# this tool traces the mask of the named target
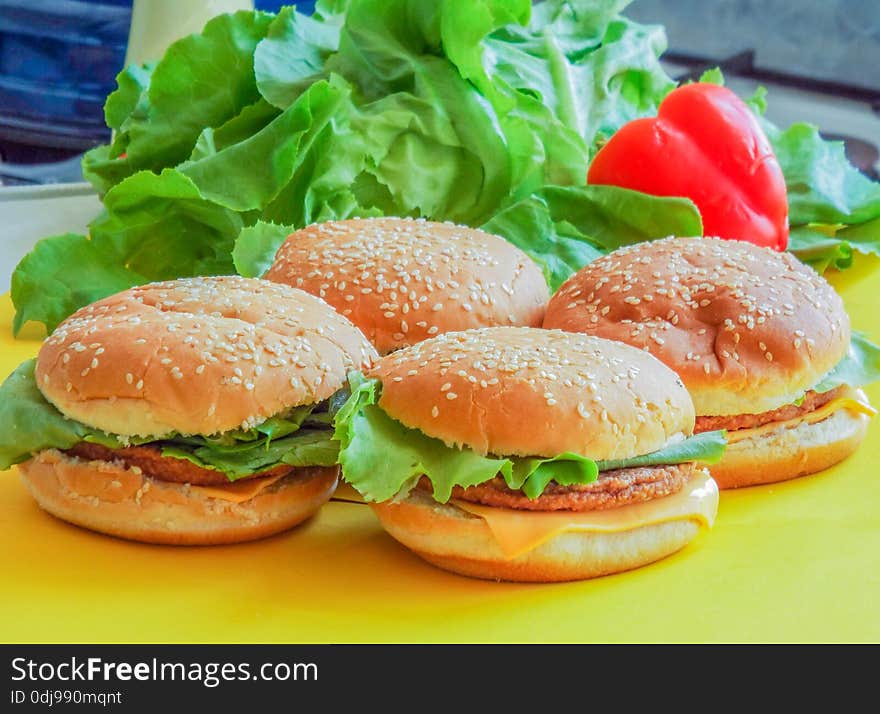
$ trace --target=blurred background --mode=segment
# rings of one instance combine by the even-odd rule
[[[759,83],[769,88],[769,118],[783,126],[804,118],[818,125],[826,136],[844,139],[851,159],[864,173],[877,178],[880,150],[880,0],[636,0],[625,12],[636,21],[665,24],[670,46],[665,58],[668,71],[675,78],[697,78],[704,69],[721,65],[730,86],[747,97]],[[219,12],[255,5],[258,9],[275,10],[284,3],[256,0],[41,0],[0,0],[0,181],[5,185],[29,185],[80,181],[79,157],[84,150],[110,139],[103,117],[103,103],[126,59],[139,61],[159,52],[173,39],[199,29],[207,17]],[[310,13],[314,2],[298,2],[299,10]]]

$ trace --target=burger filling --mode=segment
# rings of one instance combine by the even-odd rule
[[[551,482],[537,498],[529,498],[520,491],[509,488],[501,475],[481,484],[467,487],[455,486],[451,496],[456,499],[491,506],[522,510],[549,511],[563,510],[574,511],[589,511],[610,509],[647,501],[671,495],[680,491],[695,473],[696,465],[692,462],[663,466],[648,466],[600,471],[596,480],[590,483],[562,485]],[[421,478],[417,487],[425,491],[431,488],[429,479]]]
[[[208,486],[221,486],[229,483],[230,479],[220,470],[200,466],[187,459],[163,455],[163,447],[157,443],[117,448],[111,448],[100,444],[81,442],[64,452],[79,459],[95,461],[122,462],[127,468],[136,467],[149,477],[168,482]],[[291,472],[296,467],[280,464],[252,475],[261,477],[274,476]]]
[[[41,451],[56,449],[82,459],[124,462],[157,479],[201,485],[223,485],[240,479],[286,473],[301,467],[335,466],[339,446],[333,437],[332,418],[336,403],[332,398],[318,404],[297,406],[255,425],[209,435],[167,434],[160,437],[144,438],[109,434],[66,417],[44,398],[34,380],[35,360],[30,360],[19,366],[0,388],[0,419],[7,428],[0,433],[0,470],[25,461]]]
[[[832,415],[836,406],[850,409],[869,416],[876,414],[874,409],[855,393],[855,389],[880,379],[880,348],[869,341],[861,333],[853,332],[847,353],[842,360],[810,389],[805,391],[798,400],[775,409],[760,413],[731,415],[706,415],[697,417],[694,432],[699,433],[722,429],[727,431],[729,442],[733,443],[749,437],[749,432],[772,424],[781,429],[794,427],[813,416],[812,422],[822,421]]]
[[[714,463],[721,458],[725,447],[724,432],[716,431],[670,440],[666,447],[654,452],[623,459],[600,461],[575,453],[530,457],[482,455],[466,447],[454,447],[394,420],[378,406],[381,389],[380,381],[353,374],[349,376],[351,395],[335,417],[336,437],[340,444],[339,459],[344,478],[368,501],[379,502],[403,497],[414,488],[429,490],[437,502],[444,503],[453,497],[487,505],[533,510],[593,510],[614,507],[669,495],[681,490],[695,471],[694,462]]]
[[[840,386],[826,392],[808,391],[799,404],[788,404],[776,409],[757,414],[747,414],[720,416],[697,416],[694,431],[697,433],[721,429],[730,431],[755,428],[770,423],[789,421],[810,413],[830,402],[842,396],[848,389],[844,386]]]

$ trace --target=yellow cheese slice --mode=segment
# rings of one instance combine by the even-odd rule
[[[206,496],[236,503],[240,503],[250,500],[269,487],[286,476],[288,473],[282,473],[270,476],[258,478],[251,478],[237,481],[228,485],[218,486],[191,486],[192,491]]]
[[[675,494],[645,502],[612,509],[581,512],[563,511],[547,512],[518,510],[485,506],[455,499],[452,503],[460,509],[484,519],[505,556],[512,559],[531,550],[558,535],[571,532],[595,532],[608,533],[625,531],[644,526],[679,520],[694,520],[707,527],[713,526],[718,506],[718,487],[705,471],[698,471],[683,489]]]
[[[773,422],[757,427],[727,431],[727,442],[730,444],[784,428],[788,429],[793,428],[802,423],[812,424],[822,421],[840,409],[846,409],[872,417],[876,415],[877,411],[867,404],[853,397],[843,396],[834,399],[815,410],[789,420],[778,422]]]

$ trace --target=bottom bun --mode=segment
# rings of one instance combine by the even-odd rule
[[[721,461],[708,467],[720,488],[727,489],[773,483],[815,473],[842,461],[856,450],[866,435],[869,417],[841,408],[825,420],[812,424],[804,423],[792,428],[782,428],[738,441],[728,446]]]
[[[238,503],[206,495],[190,485],[163,481],[144,475],[139,469],[126,467],[118,462],[80,460],[56,450],[46,450],[19,466],[24,482],[39,505],[53,516],[88,529],[122,538],[150,543],[176,545],[209,545],[234,543],[258,539],[289,529],[312,515],[333,495],[338,479],[338,469],[320,467],[299,469],[268,487],[248,500]]]
[[[619,532],[576,532],[560,534],[529,551],[513,558],[506,558],[485,520],[449,504],[438,504],[426,493],[414,490],[403,500],[370,504],[383,526],[391,536],[425,560],[443,569],[475,578],[524,582],[555,582],[579,580],[630,570],[661,559],[683,548],[699,533],[700,525],[697,521],[685,519],[654,524]]]

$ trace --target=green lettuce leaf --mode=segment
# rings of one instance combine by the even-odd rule
[[[335,466],[338,453],[338,444],[333,438],[330,429],[302,429],[289,436],[271,441],[265,439],[251,442],[242,442],[227,446],[192,446],[180,440],[171,440],[159,442],[162,448],[162,455],[187,460],[201,467],[221,471],[232,481],[261,472],[282,464],[294,466]]]
[[[784,131],[769,127],[769,137],[784,173],[788,191],[791,225],[820,224],[860,224],[880,216],[880,184],[873,182],[857,170],[846,158],[843,142],[823,140],[815,126],[798,122]]]
[[[91,430],[78,422],[66,418],[45,400],[35,383],[34,374],[36,359],[31,359],[21,364],[0,386],[0,422],[5,426],[0,433],[0,470],[4,470],[15,464],[25,461],[34,453],[51,448],[67,449],[84,440]]]
[[[768,133],[785,176],[789,200],[790,222],[793,228],[790,251],[820,271],[832,265],[839,270],[851,266],[853,251],[880,256],[880,183],[873,182],[856,169],[846,158],[843,142],[823,140],[816,127],[798,122],[782,132],[771,126]]]
[[[658,197],[612,186],[585,186],[581,187],[548,187],[502,211],[482,226],[483,230],[502,236],[523,250],[542,266],[551,289],[555,291],[570,275],[600,255],[624,245],[661,238],[671,235],[684,236],[702,235],[701,217],[697,208],[689,199]]]
[[[340,27],[345,15],[320,2],[313,17],[297,12],[294,7],[283,7],[270,25],[266,37],[256,47],[254,58],[255,77],[260,94],[269,102],[280,109],[286,109],[318,78],[325,77],[324,65],[331,54],[338,50]]]
[[[483,456],[467,448],[454,448],[415,429],[410,429],[388,416],[378,405],[382,385],[377,379],[367,379],[356,372],[349,375],[351,396],[337,414],[335,421],[335,437],[339,444],[339,460],[344,478],[368,501],[383,501],[408,493],[423,475],[432,483],[434,499],[442,503],[448,501],[455,486],[467,487],[486,482],[500,475],[511,489],[521,490],[529,498],[538,498],[550,482],[566,485],[590,483],[596,480],[600,470],[678,463],[697,460],[709,462],[717,461],[723,453],[725,442],[723,432],[711,432],[695,436],[651,454],[616,461],[598,462],[578,454],[564,453],[552,458],[536,458]]]
[[[259,220],[257,223],[242,230],[237,239],[233,251],[233,259],[237,272],[244,277],[260,277],[267,271],[274,261],[277,251],[285,240],[294,230],[293,226],[279,225]]]
[[[148,282],[147,278],[126,267],[123,254],[112,244],[97,243],[87,236],[76,234],[65,234],[41,239],[18,264],[11,278],[11,298],[16,310],[13,322],[13,334],[17,335],[27,321],[42,322],[50,333],[63,319],[80,307],[136,284]]]
[[[199,136],[189,158],[192,163],[215,155],[225,149],[246,140],[264,129],[282,113],[262,98],[253,104],[243,108],[241,112],[218,127],[206,127]]]
[[[798,257],[801,261],[809,265],[821,274],[830,267],[840,270],[848,269],[853,263],[853,248],[848,242],[837,237],[836,231],[821,227],[800,226],[790,230],[788,250]]]
[[[717,463],[723,456],[726,446],[725,431],[712,431],[695,434],[679,442],[671,444],[656,452],[640,456],[614,460],[604,460],[598,462],[600,471],[646,466],[663,465],[669,465],[694,461],[709,464]]]
[[[111,144],[96,147],[85,153],[82,162],[83,177],[93,184],[100,194],[104,194],[114,185],[122,181],[133,172],[131,166],[122,155],[128,140],[127,128],[130,122],[146,119],[149,108],[148,86],[155,63],[150,63],[143,65],[128,65],[117,76],[117,89],[108,96],[104,109],[106,124],[115,131]]]
[[[265,37],[274,15],[258,12],[241,11],[233,14],[217,16],[206,24],[201,33],[190,35],[173,43],[152,71],[146,91],[146,97],[140,100],[143,111],[135,111],[118,127],[121,137],[114,144],[113,157],[126,156],[121,160],[128,175],[144,169],[156,171],[175,166],[189,157],[196,142],[205,127],[217,127],[237,115],[260,98],[254,75],[254,53],[258,42]],[[91,173],[101,175],[100,167],[94,166]]]
[[[826,392],[843,385],[858,387],[880,380],[880,348],[868,340],[866,336],[858,332],[853,332],[848,352],[844,359],[840,362],[813,387],[813,391],[820,392]]]
[[[45,398],[36,386],[34,375],[36,360],[32,359],[21,364],[0,386],[0,422],[6,426],[0,433],[0,471],[31,457],[35,453],[49,448],[68,449],[81,442],[96,443],[113,449],[129,445],[155,444],[161,446],[163,455],[188,460],[202,467],[221,471],[232,481],[283,464],[295,466],[331,466],[336,463],[338,450],[330,424],[329,403],[296,407],[283,414],[272,417],[251,429],[240,429],[209,436],[170,434],[158,439],[121,437],[98,430],[64,416]]]
[[[274,200],[282,189],[291,181],[296,171],[309,154],[312,145],[346,97],[348,89],[344,82],[322,81],[312,85],[291,106],[253,135],[194,161],[189,161],[180,165],[178,171],[189,178],[198,189],[201,197],[226,208],[241,212],[261,209]],[[242,172],[241,166],[252,163],[260,169]]]

